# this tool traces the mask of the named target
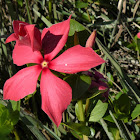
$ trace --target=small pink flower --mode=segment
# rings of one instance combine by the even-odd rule
[[[140,31],[138,34],[137,32],[137,36],[140,40]]]
[[[54,57],[58,54],[65,44],[67,40],[70,26],[70,16],[69,19],[63,22],[54,25],[49,28],[45,28],[41,34],[39,30],[33,25],[29,25],[25,24],[21,28],[26,31],[26,36],[28,36],[26,44],[18,38],[20,31],[18,32],[14,29],[15,33],[13,34],[7,39],[8,41],[13,39],[17,41],[13,52],[13,61],[16,65],[20,66],[28,63],[32,63],[36,64],[36,65],[22,69],[12,77],[5,82],[4,89],[4,99],[9,99],[17,101],[32,93],[36,90],[37,81],[41,72],[41,77],[40,86],[42,101],[42,109],[53,121],[58,127],[61,122],[62,114],[67,107],[70,103],[72,98],[72,91],[71,87],[67,83],[56,76],[49,69],[56,71],[69,74],[77,73],[77,72],[89,70],[91,68],[100,65],[105,61],[97,55],[91,48],[85,48],[79,45],[73,47],[67,50],[56,58]],[[41,54],[40,51],[35,50],[44,50],[44,58]],[[25,37],[23,33],[23,39],[26,41]],[[38,46],[36,46],[36,41],[38,42]],[[19,30],[19,25],[17,29]]]

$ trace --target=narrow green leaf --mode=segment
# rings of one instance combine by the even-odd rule
[[[33,133],[36,138],[40,140],[41,139],[42,140],[46,140],[46,139],[43,134],[39,131],[39,125],[37,121],[30,116],[24,115],[24,114],[20,112],[20,120],[28,127],[26,128],[30,128],[28,129]]]
[[[21,120],[29,129],[35,136],[37,139],[42,140],[46,140],[46,139],[43,134],[38,130],[40,129],[45,129],[48,133],[50,135],[57,140],[60,140],[60,138],[51,130],[47,127],[37,120],[32,116],[31,116],[21,108],[20,114],[20,118]]]
[[[47,20],[43,15],[40,15],[42,14],[34,9],[36,8],[33,8],[33,10],[37,16],[41,18],[41,19],[48,27],[52,26],[52,23]]]
[[[107,135],[109,139],[110,140],[114,140],[114,138],[111,132],[109,132],[108,127],[105,121],[104,121],[101,117],[100,122]]]

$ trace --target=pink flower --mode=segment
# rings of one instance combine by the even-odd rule
[[[66,43],[69,31],[70,25],[70,16],[69,19],[63,22],[54,25],[49,28],[45,28],[41,34],[39,30],[33,25],[29,25],[25,23],[21,28],[26,32],[23,36],[23,40],[19,38],[20,34],[25,33],[19,31],[19,25],[16,27],[14,26],[15,33],[10,36],[7,40],[12,40],[16,40],[16,44],[13,53],[13,61],[16,65],[20,66],[28,63],[32,63],[36,64],[36,65],[22,69],[12,77],[5,82],[4,89],[4,99],[9,99],[17,101],[32,93],[36,90],[37,81],[41,72],[41,77],[40,86],[42,101],[42,109],[53,121],[58,127],[61,122],[62,114],[67,107],[70,103],[72,98],[72,91],[71,87],[67,83],[56,76],[49,69],[56,71],[69,74],[78,73],[76,72],[84,71],[101,64],[105,61],[97,55],[91,48],[85,48],[79,45],[73,47],[67,50],[55,59],[55,57],[60,51]],[[41,54],[40,51],[35,50],[44,50],[44,58]],[[36,45],[36,41],[38,42],[38,46]],[[24,39],[26,43],[22,42]],[[15,31],[18,29],[19,32]],[[17,23],[22,23],[18,21]]]
[[[137,32],[137,36],[140,40],[140,31],[138,34]]]

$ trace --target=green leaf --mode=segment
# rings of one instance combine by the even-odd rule
[[[108,84],[111,86],[113,86],[114,79],[112,74],[109,72],[107,74],[108,79],[109,77]]]
[[[103,119],[108,121],[114,123],[114,121],[110,115],[105,115],[103,118]]]
[[[72,19],[70,21],[70,27],[69,36],[73,36],[75,32],[79,32],[85,30],[85,27],[83,25],[76,21]]]
[[[76,131],[71,129],[70,131],[72,135],[76,138],[80,140],[82,140],[83,137],[82,134]]]
[[[46,126],[41,123],[41,122],[36,119],[35,118],[33,114],[31,114],[33,115],[29,114],[21,108],[20,114],[20,118],[21,120],[34,135],[37,139],[42,140],[46,140],[45,136],[41,133],[39,129],[41,128],[46,130],[48,134],[52,136],[52,138],[56,138],[54,139],[59,140],[61,139],[50,129]]]
[[[72,75],[68,77],[64,80],[66,80],[66,82],[68,82],[72,89],[72,99],[75,100],[80,99],[80,97],[82,97],[85,92],[86,94],[86,92],[91,84],[91,78],[90,77],[85,75],[81,75],[75,74],[76,75]]]
[[[115,140],[120,140],[120,136],[119,131],[116,127],[115,125],[111,125],[113,126],[109,126],[109,131],[112,133]]]
[[[19,120],[19,111],[13,111],[15,112],[10,112],[11,123],[12,125],[16,125]]]
[[[22,8],[23,4],[23,0],[17,0],[18,3]]]
[[[75,2],[76,8],[84,8],[88,6],[88,3],[83,2],[79,0]]]
[[[4,105],[0,104],[0,136],[6,135],[10,134],[10,133],[13,129],[13,125],[11,124],[11,120],[9,111],[8,110]]]
[[[43,22],[49,27],[52,26],[52,23],[46,19],[43,15],[42,16],[40,12],[38,12],[34,7],[33,9],[34,13],[39,17],[40,17]]]
[[[90,115],[89,121],[94,122],[98,122],[104,115],[105,114],[108,107],[108,103],[104,103],[100,100],[99,100],[96,105],[92,111]]]
[[[83,135],[90,136],[91,134],[90,129],[91,128],[85,125],[86,124],[78,123],[69,122],[65,123],[61,123],[71,129],[76,131],[82,134]]]
[[[23,123],[28,127],[26,128],[30,128],[29,129],[34,135],[37,139],[42,140],[46,140],[46,139],[43,134],[39,131],[39,125],[37,121],[30,116],[27,116],[20,112],[20,118]]]
[[[128,94],[123,94],[121,93],[116,96],[116,100],[114,100],[113,105],[114,105],[114,109],[116,113],[116,117],[119,119],[123,119],[127,118],[130,113],[130,100],[127,95]]]
[[[140,115],[140,104],[137,104],[132,113],[131,114],[132,119],[134,119]]]
[[[14,101],[10,100],[11,106],[13,111],[17,111],[15,110],[20,111],[20,101]]]

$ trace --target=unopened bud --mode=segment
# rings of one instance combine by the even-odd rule
[[[137,36],[140,40],[140,31],[138,34],[137,32]]]
[[[84,47],[88,47],[92,48],[95,42],[96,35],[96,31],[95,29],[89,37],[86,43],[86,46]]]
[[[75,31],[74,38],[74,45],[78,45],[79,43],[78,33]]]

